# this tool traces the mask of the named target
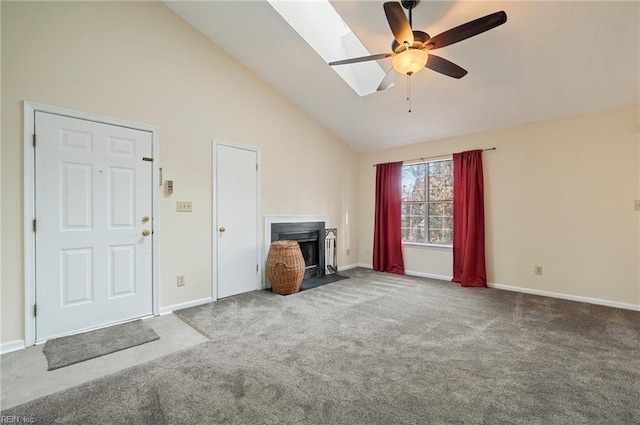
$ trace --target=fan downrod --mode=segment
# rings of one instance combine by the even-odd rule
[[[412,19],[412,10],[417,6],[420,1],[421,0],[401,0],[401,4],[404,8],[408,10],[408,13],[409,23],[411,27],[413,26]]]
[[[402,0],[401,3],[401,4],[405,9],[410,10],[416,7],[420,2],[420,0]]]

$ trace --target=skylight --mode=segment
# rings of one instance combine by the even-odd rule
[[[355,57],[371,55],[333,7],[328,0],[300,1],[274,0],[266,0],[289,24],[320,56],[326,62]],[[374,92],[386,74],[376,61],[369,61],[354,64],[331,67],[358,95],[365,96]]]

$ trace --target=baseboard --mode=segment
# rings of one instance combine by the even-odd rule
[[[12,341],[0,344],[0,355],[6,354],[12,352],[20,350],[25,348],[25,345],[24,340],[15,340],[17,341]]]
[[[612,301],[595,298],[580,296],[559,293],[539,290],[492,283],[488,283],[488,287],[496,289],[518,292],[567,300],[586,303],[618,308],[636,311],[640,311],[640,305],[631,304]]]
[[[451,281],[451,276],[447,276],[429,273],[405,270],[405,275],[428,278],[433,279],[440,280]],[[351,268],[360,267],[369,269],[373,269],[372,264],[359,263],[349,267]],[[347,269],[344,267],[340,269]]]
[[[559,293],[519,287],[493,283],[488,283],[487,286],[495,289],[504,290],[554,298],[605,306],[635,311],[640,311],[640,305],[612,301],[595,298],[580,296]],[[405,270],[405,274],[411,276],[422,277],[451,282],[452,277],[450,276],[419,272]],[[371,269],[373,268],[371,264],[366,264],[360,263],[356,266]]]
[[[451,276],[440,275],[436,274],[419,272],[405,270],[405,274],[411,276],[428,278],[438,280],[448,281],[450,282],[452,278]]]
[[[162,315],[170,313],[175,310],[179,310],[204,304],[214,301],[213,297],[209,297],[184,303],[176,304],[160,308],[159,314]],[[24,340],[17,340],[0,344],[0,355],[6,354],[12,352],[20,350],[25,348]]]
[[[344,271],[352,269],[359,267],[359,264],[355,263],[357,264],[353,264],[344,266],[339,266],[338,268],[338,272],[343,271]]]
[[[160,315],[168,314],[174,311],[183,309],[197,306],[215,301],[213,297],[209,297],[205,298],[199,299],[196,300],[178,304],[170,305],[171,306],[160,307]]]
[[[356,268],[364,268],[371,269],[374,267],[370,264],[360,263],[356,263],[354,264],[343,266],[339,266],[339,271],[348,270]]]

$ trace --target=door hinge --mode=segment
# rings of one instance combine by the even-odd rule
[[[153,158],[147,157],[143,157],[142,160],[144,161],[153,162]]]
[[[259,270],[259,266],[257,263],[256,268],[256,272],[260,271]]]
[[[34,132],[32,139],[33,143],[33,146],[35,149],[36,145],[36,135]]]
[[[256,164],[256,170],[258,170],[258,164]]]
[[[37,304],[34,304],[33,309],[33,313],[34,317],[37,317]]]
[[[33,232],[36,232],[37,226],[36,218],[35,220],[34,218],[32,224]]]

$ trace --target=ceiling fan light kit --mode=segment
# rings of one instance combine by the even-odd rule
[[[491,14],[466,23],[432,37],[425,32],[412,29],[412,9],[417,6],[420,0],[403,0],[402,4],[397,2],[387,2],[383,4],[385,14],[394,38],[391,46],[393,53],[387,53],[330,62],[329,66],[334,66],[387,58],[392,57],[392,67],[379,85],[378,92],[385,89],[393,83],[394,72],[410,76],[424,68],[428,68],[436,72],[458,79],[467,74],[466,70],[455,64],[443,58],[433,55],[427,52],[456,43],[489,30],[505,23],[507,19],[506,13],[502,11]],[[403,7],[409,10],[409,20],[405,14]]]
[[[410,76],[424,68],[428,60],[428,54],[423,50],[410,48],[403,51],[393,57],[393,67],[398,73]]]

